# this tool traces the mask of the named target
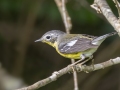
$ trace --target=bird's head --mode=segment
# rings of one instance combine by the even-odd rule
[[[47,32],[41,37],[41,38],[35,41],[35,42],[39,42],[40,41],[48,44],[52,46],[54,46],[54,43],[57,41],[58,37],[64,34],[65,34],[65,32],[58,30],[52,30]]]

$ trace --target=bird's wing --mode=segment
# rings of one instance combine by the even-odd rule
[[[66,54],[70,53],[74,53],[81,52],[87,50],[91,48],[96,48],[97,46],[98,45],[94,45],[90,42],[94,39],[92,38],[97,38],[93,36],[88,35],[90,36],[86,38],[86,36],[83,36],[86,34],[83,34],[82,37],[71,37],[73,38],[66,40],[68,39],[64,40],[62,38],[62,42],[60,42],[60,44],[58,46],[59,51],[62,53],[66,53]]]

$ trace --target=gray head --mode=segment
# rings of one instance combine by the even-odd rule
[[[46,32],[41,38],[35,41],[36,42],[37,42],[41,41],[49,44],[53,44],[57,39],[59,36],[65,34],[65,32],[58,30],[53,30]]]

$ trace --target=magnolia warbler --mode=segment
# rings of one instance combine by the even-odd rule
[[[41,38],[35,41],[35,42],[39,42],[40,41],[48,44],[54,47],[58,53],[64,57],[72,59],[80,59],[77,63],[84,60],[86,58],[88,58],[92,56],[93,54],[98,48],[105,39],[110,36],[117,34],[117,32],[114,32],[100,36],[96,37],[98,36],[94,36],[85,34],[68,34],[62,31],[56,30],[52,30],[47,32],[41,37]]]

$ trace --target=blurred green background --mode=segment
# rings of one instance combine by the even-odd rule
[[[60,30],[65,31],[64,25],[60,14],[54,0],[0,0],[0,62],[2,66],[0,68],[0,90],[12,90],[16,88],[11,87],[12,89],[6,87],[6,82],[5,84],[4,77],[10,87],[11,85],[13,78],[23,80],[21,81],[27,84],[25,85],[30,85],[51,75],[55,71],[59,70],[67,66],[71,61],[61,56],[51,47],[43,43],[35,43],[34,41],[42,36],[46,32],[50,30]],[[66,6],[69,14],[71,18],[73,26],[71,32],[72,33],[77,33],[88,34],[98,36],[115,31],[113,27],[107,21],[102,14],[97,14],[95,10],[93,10],[90,6],[93,2],[93,0],[67,0]],[[111,67],[89,73],[83,73],[85,72],[78,73],[78,81],[80,90],[120,90],[120,65],[116,65]],[[118,35],[116,35],[105,40],[97,51],[94,55],[95,63],[98,63],[120,56],[120,41]],[[66,74],[61,77],[56,81],[49,84],[37,90],[73,90],[73,74]],[[116,16],[118,16],[116,8],[112,0],[108,0],[108,2],[113,11]],[[21,85],[18,84],[18,88],[23,87],[25,84]],[[4,76],[12,77],[11,81]]]

